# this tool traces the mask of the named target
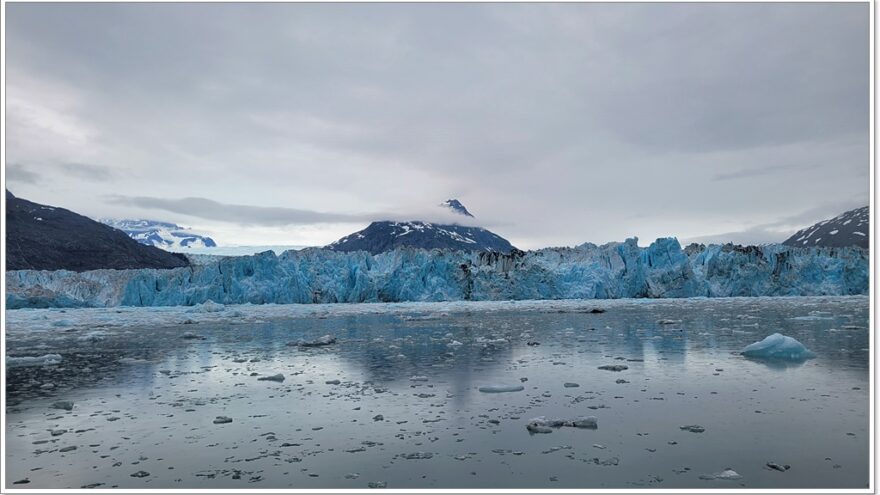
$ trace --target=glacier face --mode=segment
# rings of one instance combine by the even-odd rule
[[[375,255],[364,252],[337,252],[318,248],[226,258],[208,264],[168,270],[100,270],[84,272],[19,270],[7,272],[7,309],[35,307],[185,306],[211,301],[227,304],[304,303],[556,299],[833,295],[867,294],[868,290],[869,251],[859,248],[797,248],[777,244],[758,247],[719,245],[682,247],[675,238],[659,239],[647,247],[639,247],[636,239],[599,246],[589,243],[573,248],[550,248],[509,254],[404,248]]]

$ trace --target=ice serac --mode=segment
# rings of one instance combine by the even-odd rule
[[[7,308],[48,307],[82,307],[194,305],[211,301],[222,304],[319,303],[537,299],[841,295],[866,294],[868,290],[868,251],[861,248],[801,248],[778,245],[747,247],[728,245],[690,246],[683,250],[675,238],[659,239],[647,247],[638,247],[636,239],[603,245],[585,244],[572,248],[551,248],[527,252],[502,253],[401,248],[374,255],[364,251],[344,252],[313,248],[276,255],[271,251],[249,256],[223,258],[216,262],[170,270],[99,270],[83,272],[22,270],[7,272]]]

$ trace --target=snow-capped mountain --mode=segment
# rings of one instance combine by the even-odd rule
[[[210,248],[218,246],[214,240],[209,237],[191,232],[189,228],[183,227],[172,223],[138,219],[109,219],[105,218],[98,220],[102,223],[123,231],[133,239],[142,244],[158,247],[166,250],[173,251],[190,248]]]
[[[803,247],[840,247],[857,246],[865,248],[869,248],[869,238],[870,234],[869,225],[870,217],[869,206],[859,208],[848,211],[831,219],[820,222],[799,231],[782,243],[785,245]]]
[[[35,270],[62,270],[81,271],[103,269],[173,268],[190,265],[185,256],[139,244],[120,231],[63,208],[39,204],[16,197],[6,190],[6,243],[7,249],[6,270],[30,269]]]
[[[460,214],[473,218],[474,217],[467,209],[463,204],[456,199],[448,199],[440,205],[447,207],[453,211]]]
[[[344,252],[365,251],[375,254],[401,247],[413,247],[427,249],[445,249],[469,251],[482,251],[508,253],[515,249],[507,240],[484,228],[449,224],[439,224],[421,221],[398,222],[394,221],[378,221],[372,223],[366,228],[342,238],[325,247],[331,250]],[[473,218],[472,214],[456,199],[450,199],[439,205],[450,209],[463,216]]]

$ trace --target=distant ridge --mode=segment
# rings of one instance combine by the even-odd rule
[[[869,249],[870,239],[870,216],[869,207],[865,206],[845,212],[831,219],[820,222],[799,231],[782,243],[785,245],[799,247],[841,247],[856,246]]]

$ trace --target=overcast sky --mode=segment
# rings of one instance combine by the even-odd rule
[[[147,218],[181,223],[212,234],[220,244],[326,244],[383,217],[438,219],[435,205],[452,196],[460,199],[482,224],[522,248],[614,241],[637,235],[643,245],[658,237],[754,243],[781,241],[796,229],[869,202],[869,4],[35,4],[6,3],[6,185],[18,196],[96,217]]]

